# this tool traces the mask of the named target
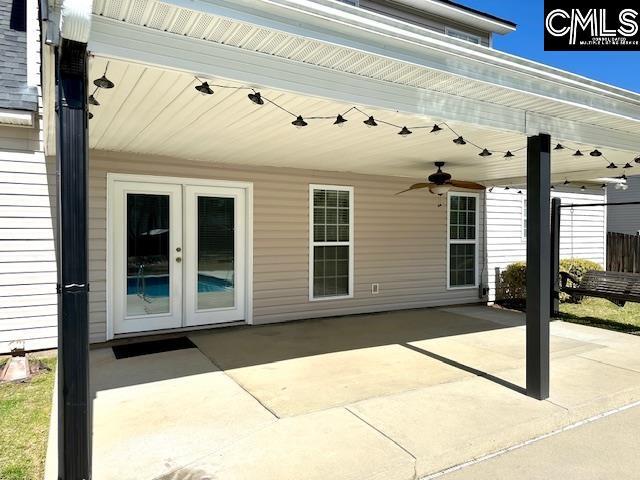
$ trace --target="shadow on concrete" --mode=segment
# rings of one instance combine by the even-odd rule
[[[474,318],[437,309],[413,310],[308,320],[282,324],[243,327],[192,334],[190,338],[206,356],[220,368],[226,370],[265,364],[297,358],[396,344],[402,345],[418,341],[509,328],[505,325],[479,318]]]
[[[421,354],[444,363],[451,366],[491,381],[497,384],[511,389],[521,394],[526,395],[526,389],[518,385],[512,383],[488,373],[440,355],[410,344],[403,344],[404,347]]]

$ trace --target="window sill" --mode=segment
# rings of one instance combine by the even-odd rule
[[[348,295],[333,296],[323,297],[310,297],[309,300],[311,302],[318,302],[336,300],[352,299],[354,297],[353,293]]]

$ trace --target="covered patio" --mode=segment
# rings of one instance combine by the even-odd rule
[[[93,478],[100,479],[288,479],[416,479],[529,440],[640,399],[640,337],[560,322],[551,325],[551,397],[542,403],[523,394],[525,383],[525,336],[523,315],[484,307],[455,307],[304,321],[292,324],[205,331],[188,336],[198,347],[116,360],[110,347],[91,351],[93,414]]]
[[[44,59],[48,155],[57,154],[60,177],[60,474],[63,479],[88,476],[93,451],[94,478],[416,478],[638,399],[637,338],[560,323],[548,326],[554,291],[549,191],[553,183],[594,180],[632,163],[639,148],[640,96],[452,38],[445,43],[434,34],[389,18],[355,14],[339,2],[246,1],[148,2],[96,0],[93,11],[64,9],[57,58],[51,50]],[[437,306],[476,304],[486,300],[484,189],[527,187],[527,315],[523,316],[475,307],[424,309]],[[471,216],[462,206],[468,256],[462,260],[471,272],[461,286],[451,283],[451,218],[446,196],[393,195],[435,172],[434,162],[444,162],[445,172],[474,189]],[[315,239],[315,191],[331,190],[344,201],[344,240],[330,258],[342,272],[324,298],[315,297],[315,251],[327,242]],[[226,216],[227,258],[200,269],[197,237],[199,198],[235,198],[237,209]],[[89,343],[127,342],[141,335],[177,332],[190,338],[198,348],[116,360],[108,348],[89,350]],[[130,260],[130,237],[151,239],[165,251],[151,272],[164,303],[151,306],[142,262]],[[234,287],[234,301],[214,312],[197,312],[202,271],[225,281],[205,286],[218,291]],[[129,210],[129,196],[156,196],[163,221],[126,223],[151,207],[143,201]],[[449,194],[458,188],[447,181],[430,191]],[[215,324],[230,330],[198,332]],[[212,303],[229,295],[208,295]],[[265,324],[301,320],[285,326]]]

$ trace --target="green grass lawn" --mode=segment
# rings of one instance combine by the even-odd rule
[[[0,384],[0,480],[42,480],[44,473],[44,465],[47,443],[52,395],[55,373],[56,357],[49,357],[40,359],[49,370],[43,370],[24,383],[6,383]]]
[[[561,314],[560,318],[567,321],[617,330],[627,332],[636,332],[640,333],[640,304],[636,303],[628,303],[623,307],[619,307],[612,303],[606,300],[597,298],[584,298],[580,304],[566,303],[562,303],[560,307]]]

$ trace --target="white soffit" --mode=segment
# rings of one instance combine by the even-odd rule
[[[336,127],[331,120],[309,120],[309,126],[299,130],[291,125],[293,117],[269,104],[258,106],[249,101],[246,90],[226,89],[213,86],[215,94],[207,96],[199,95],[194,88],[198,83],[192,75],[133,63],[95,57],[90,60],[90,80],[100,77],[109,63],[107,77],[115,83],[115,88],[96,92],[100,106],[89,107],[94,116],[89,123],[90,149],[117,152],[124,166],[128,155],[149,155],[150,161],[172,164],[181,159],[224,164],[294,168],[422,178],[435,171],[434,161],[447,161],[445,169],[459,179],[512,184],[520,183],[526,173],[525,150],[518,151],[515,158],[507,159],[497,153],[490,157],[478,157],[479,151],[471,145],[459,146],[452,143],[453,133],[446,131],[432,135],[429,128],[417,129],[408,138],[401,138],[394,127],[383,125],[369,129],[362,123],[367,117],[354,111],[347,115],[348,123],[342,128]],[[587,155],[594,145],[572,144],[586,154],[576,159],[570,149],[552,153],[554,178],[587,179],[612,174],[606,167],[609,160],[621,165],[633,161],[633,152],[602,148],[607,158],[595,158]],[[349,109],[349,104],[263,88],[260,93],[290,110],[307,116],[334,116]],[[523,134],[479,127],[452,121],[451,126],[467,139],[493,150],[519,149],[527,144]],[[399,125],[428,125],[435,120],[426,116],[409,115],[359,105],[369,114]],[[232,82],[210,78],[211,82],[234,86]],[[630,172],[619,168],[616,173]]]
[[[483,103],[489,108],[493,105],[507,107],[522,118],[517,123],[524,123],[525,111],[529,116],[529,130],[520,129],[527,134],[545,130],[555,135],[560,132],[551,130],[567,120],[605,130],[602,136],[606,138],[615,136],[616,131],[633,134],[633,139],[623,147],[640,149],[640,95],[584,79],[584,85],[578,81],[581,77],[569,74],[563,83],[555,84],[551,73],[544,79],[539,76],[540,71],[560,72],[554,69],[522,60],[524,73],[500,66],[508,55],[482,47],[465,46],[453,39],[435,40],[427,38],[432,32],[420,32],[424,39],[431,42],[431,47],[407,43],[406,61],[400,54],[392,57],[366,51],[363,43],[350,42],[353,46],[342,46],[302,35],[303,29],[292,22],[299,35],[250,23],[246,20],[258,18],[247,14],[241,21],[230,17],[233,11],[217,5],[229,3],[222,0],[174,0],[182,5],[190,5],[192,9],[153,0],[94,0],[94,15],[94,28],[97,41],[89,44],[100,54],[108,45],[112,32],[127,24],[141,26],[149,30],[261,54],[295,63],[315,66],[346,74],[430,92],[434,92]],[[458,70],[466,68],[469,75],[477,75],[477,71],[489,69],[496,83],[447,72],[450,64]],[[268,2],[254,0],[255,5],[283,3],[288,1]],[[435,48],[437,42],[444,48],[454,48],[453,53]],[[557,97],[550,98],[535,92],[544,90]],[[462,51],[474,55],[474,61],[462,57]],[[274,20],[268,23],[278,26],[288,25]],[[507,87],[517,81],[521,88]],[[214,11],[225,13],[227,17],[210,13]],[[358,33],[363,29],[353,27],[351,31]],[[487,67],[489,59],[498,63]],[[416,63],[416,58],[424,60],[421,65]],[[106,19],[117,20],[120,25],[110,22]],[[328,4],[327,0],[322,0],[317,4]],[[386,38],[390,43],[397,40]],[[248,2],[238,1],[238,5]]]

